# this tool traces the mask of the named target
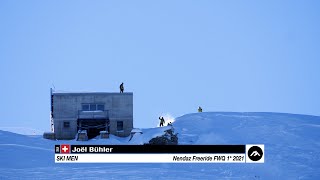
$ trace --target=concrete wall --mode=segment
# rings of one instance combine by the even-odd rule
[[[129,136],[131,131],[133,127],[133,93],[69,93],[53,93],[53,109],[54,131],[57,139],[74,139],[77,132],[77,127],[78,111],[82,109],[82,103],[98,103],[104,104],[105,111],[108,111],[108,117],[110,121],[110,133],[115,135],[122,136]],[[117,131],[117,121],[123,121],[124,131]],[[70,122],[70,127],[66,128],[64,126],[64,122]]]
[[[62,119],[54,120],[54,130],[56,139],[74,139],[77,132],[77,120],[76,118],[70,119],[72,118],[64,118],[66,119]],[[70,123],[70,127],[66,128],[64,126],[64,122],[68,122]]]

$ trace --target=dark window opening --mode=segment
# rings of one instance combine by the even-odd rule
[[[117,131],[123,131],[123,121],[117,121]]]
[[[64,128],[69,128],[70,126],[70,122],[65,121],[63,125],[64,125]]]
[[[89,104],[83,104],[82,107],[82,111],[89,111],[90,109],[89,108]]]
[[[104,111],[104,105],[102,104],[98,104],[97,106],[97,110],[102,111]]]
[[[95,103],[89,104],[89,103],[87,104],[82,104],[82,111],[98,111],[96,110],[100,111],[104,111],[105,110],[104,108],[104,104],[93,104]]]
[[[96,111],[97,109],[96,108],[96,104],[90,104],[90,111]]]

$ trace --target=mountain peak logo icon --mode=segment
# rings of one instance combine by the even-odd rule
[[[260,156],[260,155],[257,151],[253,151],[250,155],[251,156]]]
[[[258,161],[263,157],[263,153],[262,149],[258,146],[254,146],[250,147],[247,153],[248,157],[251,161]]]

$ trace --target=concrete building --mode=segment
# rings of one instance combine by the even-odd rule
[[[54,134],[55,139],[75,139],[77,133],[83,130],[86,130],[89,139],[94,137],[100,134],[100,131],[106,131],[111,134],[118,136],[129,136],[131,131],[133,128],[133,93],[117,93],[97,92],[79,93],[73,92],[69,93],[59,92],[53,92],[51,89],[51,130]]]

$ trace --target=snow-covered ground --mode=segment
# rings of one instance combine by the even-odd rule
[[[113,136],[106,140],[98,139],[93,139],[87,142],[67,141],[56,141],[46,140],[39,136],[26,136],[0,130],[0,179],[53,179],[57,178],[72,179],[190,179],[320,179],[320,144],[319,140],[320,130],[320,117],[314,116],[274,113],[238,113],[218,112],[210,113],[201,113],[188,114],[175,119],[173,126],[179,138],[179,144],[265,144],[265,164],[176,164],[172,163],[154,164],[54,164],[54,145],[63,143],[72,144],[142,144],[149,141],[153,137],[160,135],[169,127],[142,129],[143,134],[136,134],[130,142],[128,138],[121,138]]]
[[[12,132],[17,134],[28,135],[42,135],[43,133],[43,131],[31,128],[21,127],[2,127],[4,126],[0,127],[0,130]]]

